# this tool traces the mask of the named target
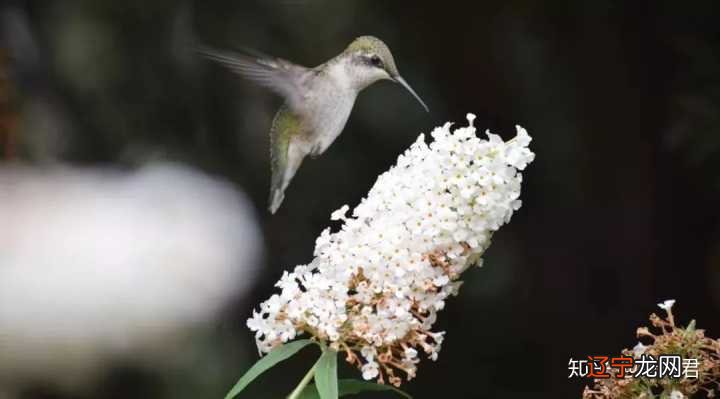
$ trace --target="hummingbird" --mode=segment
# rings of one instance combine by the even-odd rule
[[[283,202],[286,190],[305,157],[309,155],[314,158],[324,153],[344,129],[358,95],[364,89],[380,80],[390,80],[403,86],[428,112],[428,107],[399,73],[392,54],[384,42],[374,36],[362,36],[353,40],[343,52],[331,59],[313,68],[304,67],[283,59],[268,56],[246,49],[246,54],[217,50],[205,47],[197,49],[203,56],[256,83],[269,89],[282,97],[284,102],[275,115],[270,129],[271,183],[268,209],[273,215]]]

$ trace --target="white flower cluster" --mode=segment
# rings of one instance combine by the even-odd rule
[[[431,332],[437,312],[444,308],[447,296],[458,293],[460,274],[473,264],[480,264],[480,257],[489,245],[493,232],[509,221],[514,211],[519,209],[522,175],[518,172],[534,159],[534,155],[527,147],[532,138],[518,125],[516,138],[507,142],[488,132],[488,141],[476,137],[472,114],[468,114],[469,126],[450,131],[450,122],[432,132],[433,142],[427,145],[423,135],[399,158],[396,165],[380,176],[368,195],[354,210],[351,217],[346,217],[347,205],[332,214],[331,219],[344,221],[341,229],[333,233],[327,228],[316,241],[315,258],[310,264],[297,266],[292,273],[285,272],[277,285],[282,291],[263,303],[247,324],[254,331],[259,349],[266,352],[304,332],[347,354],[347,361],[361,368],[364,379],[388,377],[391,383],[399,385],[401,380],[393,371],[402,370],[410,380],[415,374],[419,349],[436,359],[445,332]]]

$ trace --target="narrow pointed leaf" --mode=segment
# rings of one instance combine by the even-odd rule
[[[337,399],[339,396],[338,388],[337,365],[337,352],[328,348],[324,348],[322,356],[318,361],[315,373],[315,382],[320,399]]]
[[[341,379],[338,381],[339,395],[340,397],[366,392],[378,392],[382,391],[393,392],[407,399],[413,399],[410,395],[392,386],[365,381],[350,379]],[[316,386],[312,384],[307,386],[298,399],[320,399]]]
[[[304,339],[285,344],[276,348],[263,357],[250,368],[239,380],[228,393],[224,399],[231,399],[238,395],[242,390],[261,374],[274,366],[278,363],[287,359],[306,346],[315,342],[308,339]]]

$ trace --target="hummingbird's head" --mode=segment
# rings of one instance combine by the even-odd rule
[[[421,104],[428,112],[428,108],[422,100],[402,77],[399,73],[392,54],[386,44],[376,37],[370,36],[362,36],[355,39],[344,52],[350,56],[350,67],[354,78],[361,89],[366,87],[379,80],[387,79],[398,83],[408,90]]]

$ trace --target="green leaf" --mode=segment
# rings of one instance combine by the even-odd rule
[[[337,369],[337,352],[329,348],[323,347],[323,353],[318,361],[315,373],[315,382],[320,398],[321,399],[339,399]]]
[[[315,342],[308,339],[304,339],[285,344],[274,349],[254,364],[239,380],[228,393],[224,399],[231,399],[238,395],[244,388],[260,375],[280,362],[289,358],[306,346]]]
[[[362,392],[381,391],[389,391],[394,392],[408,399],[413,399],[410,395],[398,389],[388,385],[369,382],[365,381],[350,379],[341,379],[338,381],[339,393],[340,397],[347,395],[357,394]],[[308,385],[299,397],[298,399],[321,399],[315,385]]]

